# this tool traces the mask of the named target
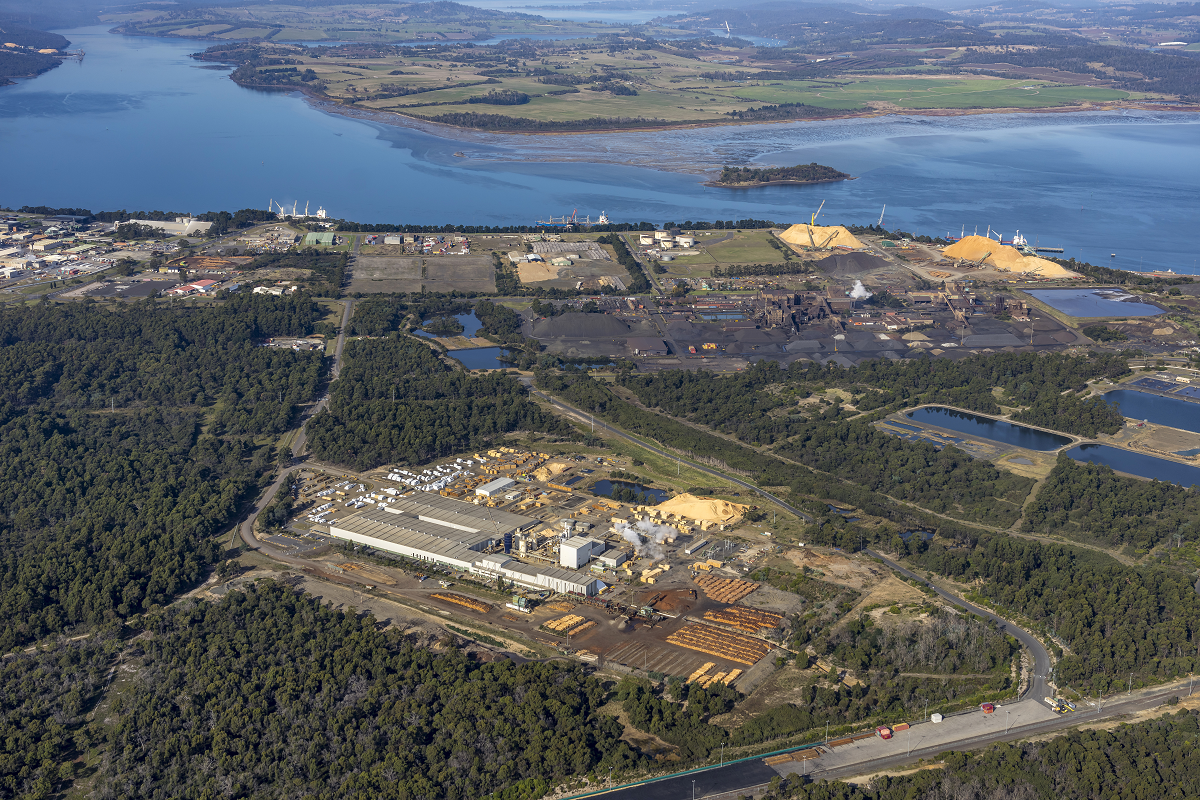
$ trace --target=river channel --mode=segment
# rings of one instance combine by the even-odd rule
[[[822,222],[874,223],[886,203],[885,225],[933,235],[992,227],[1108,265],[1194,271],[1193,221],[1200,215],[1200,126],[1196,115],[1154,111],[971,115],[954,117],[889,116],[839,121],[713,127],[687,130],[555,136],[485,134],[405,121],[395,116],[353,119],[334,106],[323,111],[298,94],[260,92],[235,86],[225,68],[188,58],[210,42],[118,36],[98,26],[62,32],[87,56],[0,90],[0,140],[8,153],[0,201],[11,208],[26,205],[196,212],[294,203],[325,207],[331,216],[369,222],[500,225],[531,224],[550,215],[607,213],[613,220],[654,222],[748,218],[796,221],[826,201]],[[704,186],[705,172],[727,163],[811,163],[832,164],[858,178],[844,183],[736,190]]]
[[[939,406],[928,406],[909,412],[906,416],[915,421],[1030,450],[1046,452],[1054,451],[1072,442],[1072,438],[1059,434],[1051,433],[972,413]]]

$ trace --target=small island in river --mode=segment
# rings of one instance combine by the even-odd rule
[[[786,184],[808,184],[840,181],[853,179],[852,176],[830,167],[814,163],[787,167],[768,167],[760,168],[724,166],[721,175],[706,185],[738,188],[742,188]]]

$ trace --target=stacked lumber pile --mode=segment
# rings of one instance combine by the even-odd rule
[[[759,584],[752,582],[706,575],[697,577],[695,581],[697,585],[701,587],[707,597],[713,600],[731,605],[743,599],[758,588]]]
[[[731,661],[751,666],[767,655],[772,648],[768,643],[729,632],[703,624],[689,624],[667,637],[666,641],[671,644],[690,649]]]
[[[487,613],[491,611],[493,606],[480,600],[456,594],[448,593],[434,593],[430,595],[432,598],[462,606],[481,613]]]
[[[753,634],[764,628],[777,628],[783,621],[782,615],[771,612],[744,606],[731,606],[727,608],[715,611],[709,611],[704,614],[704,619],[726,625],[735,628],[744,632]]]

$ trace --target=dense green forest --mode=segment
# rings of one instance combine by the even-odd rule
[[[772,167],[760,168],[724,166],[721,174],[715,182],[719,185],[732,185],[761,184],[778,181],[801,182],[824,182],[845,180],[851,176],[833,168],[813,162],[809,164],[789,167]]]
[[[483,665],[451,646],[431,648],[408,639],[395,627],[382,631],[374,617],[336,611],[282,584],[262,581],[217,603],[182,603],[155,619],[142,640],[136,680],[115,697],[111,713],[117,718],[95,793],[100,798],[150,797],[369,798],[404,800],[421,797],[469,800],[493,796],[507,800],[536,799],[561,780],[612,767],[629,769],[638,758],[619,737],[622,729],[615,719],[598,713],[607,692],[578,665],[532,662],[517,666],[505,658]]]
[[[385,339],[349,341],[344,352],[345,364],[334,386],[329,409],[314,417],[307,426],[311,450],[317,458],[365,470],[386,463],[415,464],[484,445],[507,432],[519,430],[569,434],[569,426],[528,400],[525,387],[504,372],[473,373],[450,367],[424,342],[401,336]]]
[[[814,783],[802,776],[775,779],[762,800],[915,800],[1082,800],[1101,797],[1107,800],[1143,800],[1147,798],[1187,798],[1200,796],[1200,752],[1193,746],[1200,732],[1196,711],[1181,710],[1150,721],[1122,725],[1112,730],[1077,730],[1049,740],[997,745],[978,753],[948,753],[941,769],[919,770],[906,775],[881,777],[864,786],[822,781]]]
[[[1115,434],[1124,426],[1124,420],[1117,407],[1108,403],[1100,395],[1085,399],[1073,394],[1058,394],[1047,392],[1041,395],[1027,408],[1013,414],[1011,419],[1051,429],[1094,438],[1098,433]]]
[[[1142,480],[1118,475],[1109,467],[1092,464],[1079,464],[1061,452],[1055,466],[1026,510],[1024,528],[1029,532],[1050,533],[1098,541],[1104,545],[1116,547],[1127,545],[1144,550],[1172,540],[1178,533],[1192,540],[1196,534],[1191,528],[1200,515],[1200,494],[1170,483]]]
[[[45,798],[53,796],[56,789],[79,772],[84,765],[75,759],[90,747],[102,741],[101,726],[84,718],[108,683],[108,671],[120,643],[109,636],[93,636],[74,641],[56,641],[45,643],[37,650],[7,655],[0,663],[0,798]]]
[[[315,296],[335,298],[341,296],[348,260],[347,253],[323,252],[313,248],[282,253],[269,253],[258,256],[245,269],[303,270],[305,277],[293,278],[292,282],[300,283]]]
[[[364,296],[356,301],[347,332],[350,336],[385,336],[398,330],[407,318],[411,316],[419,320],[431,317],[463,314],[471,311],[472,303],[459,294],[396,293]]]
[[[313,400],[323,375],[320,354],[259,347],[258,339],[275,335],[304,335],[311,330],[316,305],[304,295],[281,298],[242,294],[217,307],[160,306],[150,302],[112,307],[87,302],[58,306],[44,303],[0,310],[0,450],[0,614],[7,622],[0,630],[0,650],[70,628],[111,623],[169,602],[178,592],[197,581],[220,553],[212,537],[225,525],[272,464],[272,451],[254,437],[284,431],[292,424],[299,403]]]

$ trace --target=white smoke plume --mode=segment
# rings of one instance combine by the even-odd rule
[[[614,526],[614,530],[633,546],[639,557],[648,558],[653,562],[664,558],[666,554],[662,546],[669,536],[673,536],[678,532],[669,526],[654,523],[648,520],[641,520],[634,524],[620,523]]]
[[[873,295],[864,285],[861,280],[856,280],[855,284],[850,293],[850,298],[855,299],[864,299]]]

